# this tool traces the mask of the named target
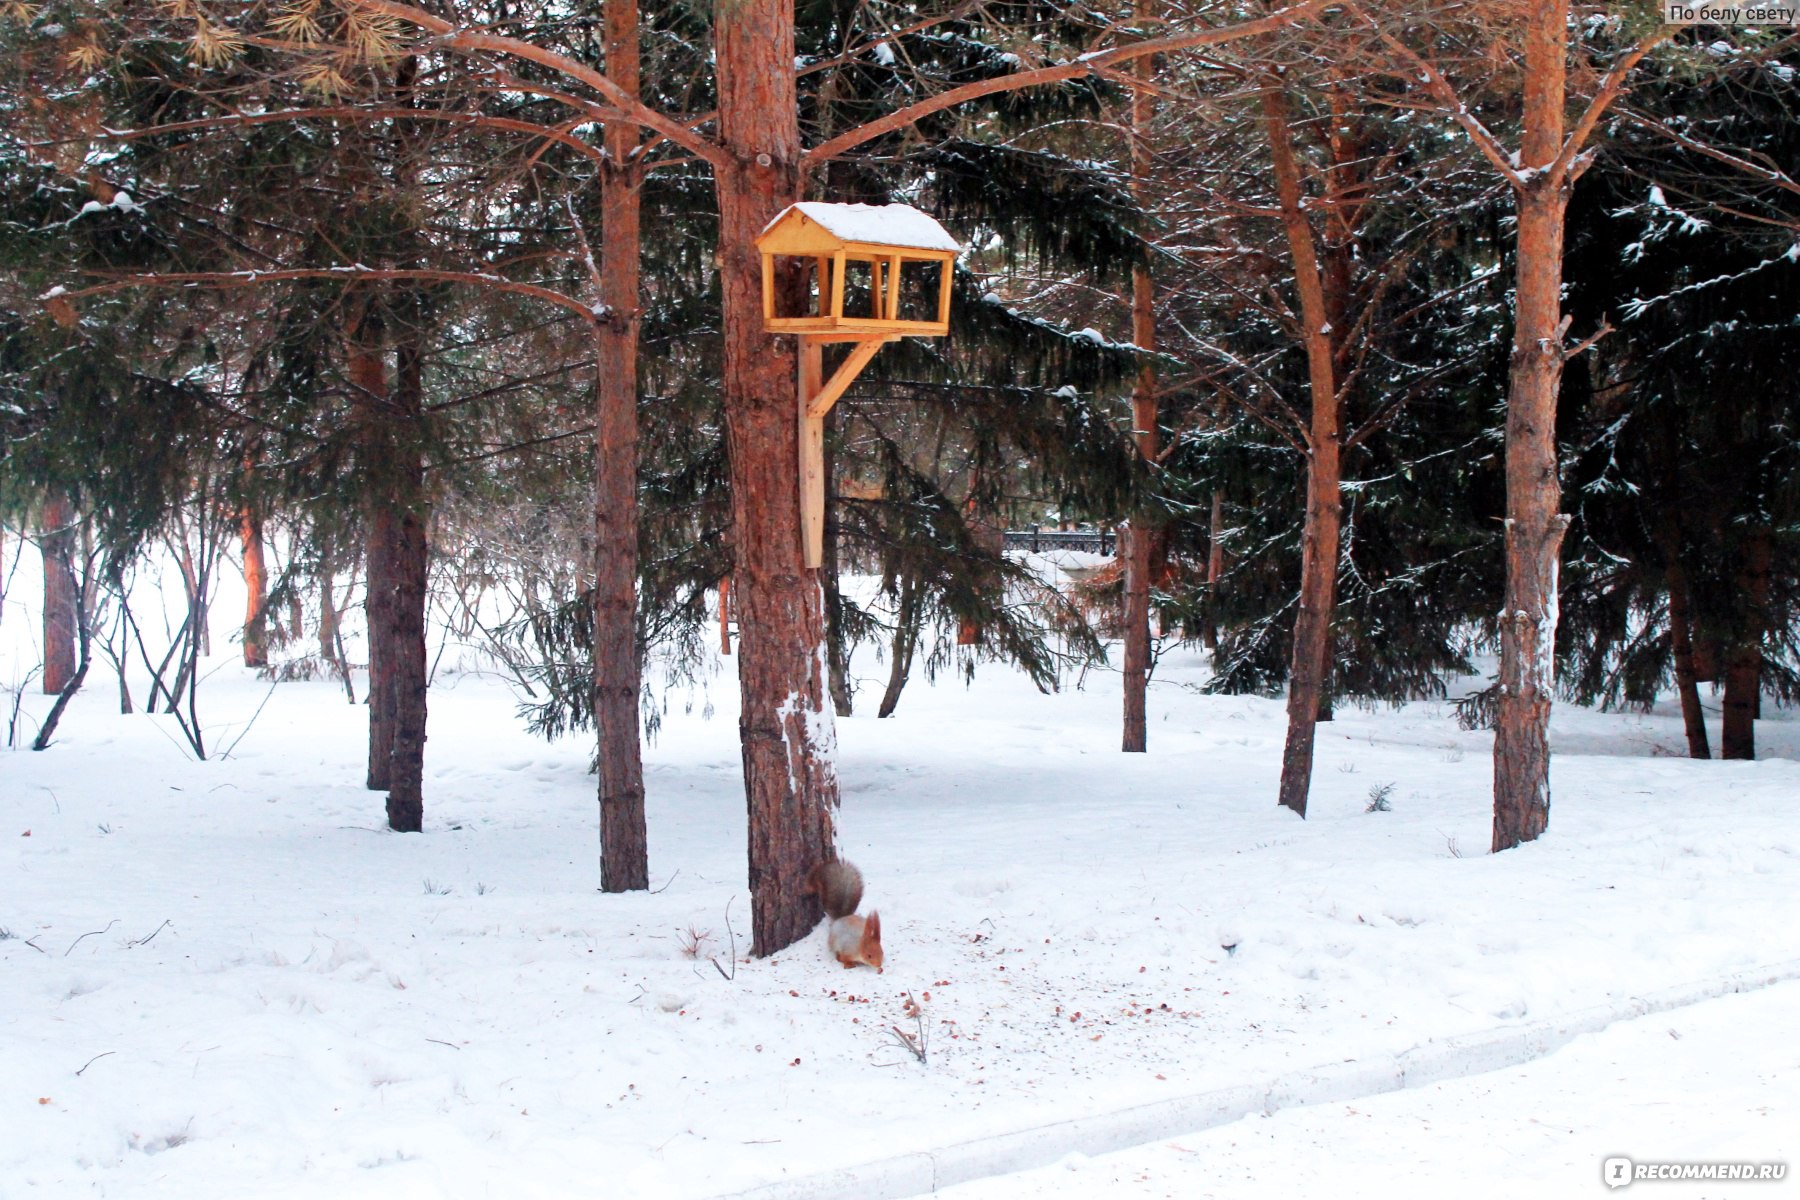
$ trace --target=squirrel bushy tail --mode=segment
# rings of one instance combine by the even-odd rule
[[[847,861],[839,860],[821,864],[813,869],[808,880],[809,890],[816,892],[827,915],[834,919],[851,916],[861,904],[864,888],[863,878],[859,869]]]
[[[850,862],[839,860],[820,864],[811,871],[807,880],[807,890],[817,893],[830,920],[826,944],[833,955],[846,969],[863,964],[882,972],[885,958],[881,940],[880,914],[871,911],[866,918],[855,915],[863,896],[863,879],[860,871]]]

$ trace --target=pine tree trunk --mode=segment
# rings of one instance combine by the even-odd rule
[[[835,448],[841,409],[835,406],[825,418],[824,471],[826,491],[820,574],[826,622],[828,690],[836,717],[850,717],[853,712],[853,696],[848,675],[848,665],[853,649],[848,642],[843,620],[844,604],[840,583],[840,525],[841,505],[836,486]]]
[[[637,628],[638,522],[638,336],[640,321],[640,173],[629,157],[639,140],[635,126],[614,123],[606,128],[607,159],[600,181],[603,243],[600,265],[601,300],[607,311],[597,333],[595,568],[593,652],[593,707],[598,740],[598,787],[601,887],[606,893],[648,889],[647,830],[639,729],[640,663]],[[637,0],[605,5],[605,58],[608,77],[630,94],[638,93],[639,57]]]
[[[390,498],[393,526],[391,586],[389,682],[392,727],[386,808],[390,830],[417,833],[422,829],[424,748],[427,736],[427,607],[429,560],[427,535],[430,507],[425,493],[423,464],[417,436],[423,413],[423,357],[417,329],[407,329],[397,343],[394,399],[401,436],[389,440],[395,451]]]
[[[1219,633],[1216,615],[1218,605],[1217,592],[1223,573],[1223,551],[1222,547],[1224,495],[1223,490],[1215,490],[1212,494],[1210,507],[1206,579],[1208,585],[1206,602],[1203,610],[1201,636],[1203,645],[1209,650],[1217,650],[1219,642]]]
[[[895,629],[891,646],[889,679],[877,712],[877,718],[889,718],[895,711],[903,689],[909,677],[922,626],[921,583],[913,574],[907,573],[901,581]]]
[[[1756,699],[1760,689],[1761,661],[1760,646],[1754,643],[1732,647],[1726,662],[1722,708],[1721,757],[1728,760],[1753,760],[1755,756],[1754,728],[1756,715]]]
[[[367,526],[365,538],[365,610],[369,665],[368,697],[369,735],[366,788],[384,792],[390,788],[394,727],[393,700],[393,661],[395,653],[394,611],[399,534],[389,478],[396,452],[385,407],[388,397],[385,359],[379,329],[366,317],[348,344],[348,374],[356,392],[355,401],[361,428]]]
[[[43,561],[43,584],[44,592],[42,622],[44,661],[41,685],[44,694],[57,695],[67,689],[77,672],[78,601],[73,562],[74,541],[72,505],[61,495],[52,495],[45,500],[42,511],[39,543]]]
[[[1698,675],[1693,633],[1692,601],[1688,577],[1682,557],[1683,537],[1682,515],[1674,505],[1667,505],[1658,516],[1656,541],[1662,556],[1674,674],[1690,758],[1705,760],[1711,757],[1705,718],[1698,690]],[[1661,477],[1665,496],[1682,495],[1683,483],[1680,462],[1681,436],[1673,422],[1663,422],[1653,461],[1657,474]]]
[[[714,169],[721,217],[719,258],[723,298],[725,403],[735,531],[734,599],[739,625],[740,730],[747,802],[753,955],[770,956],[808,934],[822,915],[816,897],[804,888],[811,867],[833,857],[838,789],[833,718],[825,703],[823,596],[816,575],[805,567],[797,490],[800,472],[797,358],[793,342],[762,331],[760,259],[753,240],[776,214],[800,197],[800,146],[795,88],[792,0],[718,0],[714,22],[721,139],[735,161]]]
[[[1340,536],[1340,504],[1339,445],[1334,431],[1315,442],[1308,464],[1308,495],[1303,531],[1300,606],[1293,637],[1287,710],[1288,726],[1283,753],[1279,803],[1305,817],[1314,755],[1317,722],[1324,697],[1330,642],[1330,628]],[[1321,422],[1314,420],[1315,435],[1321,432]]]
[[[1763,633],[1766,629],[1773,541],[1767,528],[1754,531],[1746,539],[1743,562],[1736,579],[1745,616],[1725,658],[1721,756],[1726,759],[1750,760],[1755,758],[1755,722],[1760,714]]]
[[[1720,680],[1722,672],[1720,665],[1724,656],[1723,650],[1719,640],[1702,632],[1699,636],[1693,638],[1695,682],[1717,684]]]
[[[1547,827],[1550,801],[1548,730],[1554,692],[1560,549],[1570,518],[1559,512],[1560,484],[1556,447],[1557,401],[1565,359],[1561,299],[1565,214],[1572,179],[1567,171],[1552,169],[1565,144],[1568,0],[1533,0],[1524,34],[1523,134],[1516,160],[1529,174],[1513,186],[1517,205],[1514,340],[1510,359],[1505,440],[1506,508],[1506,585],[1499,623],[1501,651],[1494,750],[1495,793],[1492,849],[1496,852],[1539,837]]]
[[[338,665],[335,643],[338,615],[335,607],[333,565],[328,556],[321,560],[317,577],[321,601],[321,610],[318,628],[318,638],[321,660],[328,666],[336,669]]]
[[[827,518],[821,568],[827,621],[828,687],[835,715],[840,718],[853,716],[853,697],[848,678],[849,649],[843,628],[842,615],[844,603],[838,579],[837,562],[837,542],[833,522]]]
[[[1299,611],[1294,631],[1289,672],[1288,718],[1278,802],[1304,818],[1306,814],[1318,719],[1327,671],[1341,522],[1341,446],[1334,350],[1334,308],[1342,298],[1329,296],[1322,276],[1314,232],[1302,206],[1301,184],[1284,95],[1275,86],[1263,90],[1262,102],[1283,226],[1294,266],[1304,346],[1308,362],[1311,415],[1305,438],[1308,450]]]
[[[1671,552],[1666,574],[1669,592],[1669,613],[1674,671],[1690,757],[1696,759],[1711,759],[1707,730],[1697,685],[1686,572]]]
[[[1156,534],[1139,520],[1121,531],[1120,547],[1124,561],[1123,582],[1123,724],[1121,750],[1128,753],[1142,753],[1147,751],[1146,695],[1149,670],[1150,629],[1149,624],[1149,581],[1151,549]]]
[[[1150,667],[1150,583],[1157,532],[1142,516],[1121,532],[1120,547],[1124,561],[1123,582],[1123,725],[1121,750],[1130,753],[1142,753],[1147,751],[1146,693]],[[1132,398],[1134,437],[1140,455],[1152,461],[1157,454],[1158,416],[1155,367],[1147,362],[1140,370]],[[1152,289],[1148,270],[1141,265],[1134,270],[1134,342],[1147,350],[1154,350],[1154,325],[1151,311]]]
[[[267,585],[265,546],[262,517],[252,508],[246,505],[239,514],[239,525],[247,600],[243,639],[243,659],[245,667],[258,668],[267,666],[267,628],[266,607]]]
[[[732,642],[730,626],[731,620],[731,578],[729,573],[720,578],[718,586],[718,615],[720,631],[720,651],[722,656],[730,656],[732,652]]]
[[[316,580],[319,589],[321,610],[318,628],[318,639],[321,661],[329,668],[343,674],[348,673],[348,664],[340,662],[337,647],[339,613],[336,606],[334,573],[336,568],[329,554],[324,554],[319,562]]]
[[[1122,752],[1142,753],[1147,751],[1146,694],[1150,668],[1150,578],[1156,531],[1142,514],[1123,531],[1119,547],[1123,560],[1123,701]],[[1148,356],[1140,367],[1132,394],[1133,438],[1140,458],[1153,463],[1158,453],[1159,412],[1156,369]],[[1147,256],[1133,264],[1132,281],[1133,342],[1148,354],[1155,350],[1154,288]],[[1150,163],[1146,140],[1151,112],[1151,93],[1146,87],[1134,90],[1131,104],[1130,153],[1133,191],[1141,201]],[[1153,59],[1144,56],[1133,65],[1138,79],[1149,82]]]
[[[78,651],[72,670],[57,694],[57,698],[48,712],[31,744],[32,751],[43,751],[49,747],[67,707],[84,683],[92,661],[92,632],[83,607],[77,598],[74,614],[76,626],[75,635]],[[74,578],[70,575],[72,589]]]
[[[1519,193],[1516,326],[1511,362],[1506,427],[1506,591],[1500,620],[1501,656],[1494,757],[1495,801],[1492,848],[1496,852],[1539,837],[1547,827],[1550,801],[1548,729],[1553,700],[1560,549],[1569,518],[1558,512],[1560,489],[1555,434],[1556,406],[1563,367],[1560,291],[1566,191],[1540,182]]]
[[[394,617],[397,587],[395,579],[399,549],[397,521],[387,504],[372,500],[365,544],[365,620],[369,662],[366,698],[369,711],[369,743],[365,786],[372,791],[388,791],[391,785],[391,765],[394,735],[393,682],[396,635]]]

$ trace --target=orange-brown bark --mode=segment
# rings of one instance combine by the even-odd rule
[[[1331,615],[1334,602],[1341,519],[1341,459],[1340,412],[1333,336],[1342,324],[1341,299],[1330,303],[1313,228],[1302,206],[1302,187],[1285,98],[1275,85],[1262,92],[1263,112],[1282,222],[1294,269],[1311,399],[1310,422],[1303,435],[1307,448],[1306,506],[1302,536],[1301,588],[1289,672],[1288,721],[1278,802],[1305,817],[1313,761],[1316,727],[1327,670]]]
[[[392,679],[394,589],[391,581],[396,542],[395,515],[380,478],[394,454],[385,409],[389,397],[384,346],[375,321],[365,317],[359,321],[346,342],[347,373],[352,386],[365,478],[365,610],[369,665],[368,700],[370,733],[365,787],[377,791],[388,791],[393,740]]]
[[[597,735],[602,889],[608,893],[648,888],[647,834],[639,725],[640,659],[637,634],[638,514],[638,390],[637,347],[640,322],[640,172],[630,158],[640,138],[635,125],[613,124],[605,129],[606,159],[600,174],[603,243],[598,266],[604,315],[597,328],[595,539],[593,661],[593,709]],[[606,66],[609,77],[628,95],[637,95],[639,75],[638,17],[635,0],[605,5]]]
[[[246,592],[246,613],[243,631],[243,660],[246,667],[264,667],[267,663],[267,630],[266,607],[267,584],[265,546],[261,516],[247,504],[240,512],[238,521]]]
[[[1500,621],[1501,657],[1495,740],[1495,803],[1492,848],[1497,851],[1537,838],[1547,826],[1550,797],[1548,727],[1552,707],[1560,550],[1569,519],[1559,512],[1560,484],[1555,437],[1556,406],[1564,362],[1561,298],[1563,243],[1570,176],[1552,168],[1564,146],[1567,0],[1535,0],[1525,30],[1524,128],[1519,158],[1525,173],[1514,187],[1518,210],[1515,280],[1515,332],[1510,364],[1506,427],[1506,586]]]
[[[1123,719],[1121,751],[1140,754],[1147,750],[1146,692],[1150,668],[1149,606],[1153,548],[1158,536],[1148,520],[1141,516],[1122,531],[1119,548],[1123,562]],[[1132,397],[1133,437],[1140,458],[1154,464],[1159,450],[1159,410],[1156,368],[1149,354],[1155,350],[1154,284],[1146,253],[1134,264],[1132,274],[1132,341],[1147,354],[1135,379]],[[1152,96],[1146,87],[1133,92],[1130,122],[1130,153],[1133,187],[1140,199],[1150,166],[1147,141]],[[1146,55],[1135,62],[1136,77],[1148,84],[1154,60]]]
[[[795,86],[792,5],[784,0],[720,0],[714,26],[719,98],[719,131],[727,155],[714,169],[721,217],[719,259],[724,306],[724,389],[735,537],[733,601],[739,618],[740,735],[746,786],[754,954],[766,957],[806,935],[821,917],[817,897],[805,891],[806,873],[834,855],[835,816],[838,803],[833,716],[826,704],[822,592],[814,573],[805,568],[797,484],[800,474],[795,347],[762,331],[761,264],[753,240],[777,213],[800,198],[800,144]]]
[[[62,495],[53,495],[44,502],[40,520],[40,545],[43,561],[44,600],[42,618],[44,661],[41,684],[44,694],[59,694],[67,688],[77,673],[77,641],[78,599],[73,564],[73,508]]]

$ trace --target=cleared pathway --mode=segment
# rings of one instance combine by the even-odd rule
[[[1412,1197],[1619,1197],[1623,1200],[1787,1200],[1800,1189],[1800,983],[1788,982],[1616,1023],[1523,1065],[1361,1099],[1296,1107],[1094,1158],[1072,1154],[1056,1165],[951,1187],[937,1193],[947,1200],[1105,1200],[1111,1198],[1329,1197],[1333,1200],[1399,1200]],[[1645,1180],[1611,1191],[1602,1182],[1603,1161],[1615,1155],[1646,1162],[1782,1162],[1790,1168],[1781,1182],[1700,1182]]]

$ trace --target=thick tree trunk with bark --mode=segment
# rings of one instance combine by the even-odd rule
[[[1146,693],[1150,667],[1150,588],[1157,531],[1141,517],[1121,531],[1120,548],[1124,560],[1123,583],[1123,712],[1122,751],[1140,753],[1147,751]],[[1140,370],[1132,400],[1134,436],[1140,455],[1153,461],[1157,453],[1158,413],[1155,367],[1147,362]],[[1153,320],[1150,310],[1151,288],[1148,270],[1141,266],[1134,271],[1134,342],[1148,351],[1154,348]]]
[[[637,347],[640,318],[640,171],[629,159],[639,140],[636,126],[616,123],[606,129],[607,158],[600,181],[603,243],[599,272],[605,316],[597,331],[595,539],[593,661],[593,708],[597,733],[601,888],[608,892],[648,889],[647,835],[639,727],[640,663],[637,630],[638,518],[638,392]],[[638,17],[635,0],[605,5],[606,67],[611,80],[635,97],[639,78]]]
[[[1560,547],[1570,519],[1559,512],[1560,486],[1555,436],[1556,405],[1564,363],[1560,298],[1566,189],[1541,176],[1519,194],[1516,329],[1511,360],[1506,428],[1507,516],[1505,530],[1507,585],[1500,618],[1501,656],[1495,743],[1495,807],[1492,847],[1496,852],[1539,837],[1547,826],[1550,799],[1548,730],[1554,690]]]
[[[265,542],[261,515],[247,505],[239,513],[239,534],[241,542],[244,580],[247,594],[245,623],[243,630],[243,660],[246,667],[257,668],[267,666],[267,621],[266,614],[267,580]]]
[[[1155,531],[1139,520],[1120,530],[1119,546],[1123,560],[1123,722],[1121,750],[1128,753],[1142,753],[1147,751],[1146,693],[1150,666],[1149,598],[1152,549],[1156,538]]]
[[[1561,296],[1566,206],[1573,181],[1568,170],[1555,168],[1565,140],[1567,0],[1535,0],[1524,33],[1524,129],[1517,160],[1526,172],[1514,186],[1517,208],[1515,287],[1515,333],[1510,362],[1506,428],[1506,587],[1499,621],[1501,653],[1494,756],[1495,797],[1492,848],[1496,852],[1539,837],[1547,826],[1550,800],[1548,729],[1553,699],[1560,549],[1569,518],[1559,512],[1560,486],[1555,435],[1557,401],[1565,359]]]
[[[78,596],[73,564],[74,552],[73,507],[63,496],[54,495],[47,498],[42,508],[39,545],[42,554],[44,595],[42,617],[44,663],[41,684],[44,694],[56,695],[67,689],[77,674]]]
[[[390,500],[393,521],[390,628],[392,640],[389,661],[392,723],[387,806],[389,828],[402,833],[422,830],[424,745],[426,741],[428,669],[426,615],[429,567],[427,529],[431,509],[425,494],[423,463],[417,437],[423,413],[423,357],[417,330],[409,330],[398,340],[394,397],[399,435],[389,441],[397,452],[392,465]]]
[[[1275,86],[1264,90],[1262,102],[1281,217],[1294,267],[1304,347],[1308,363],[1311,418],[1305,433],[1307,478],[1299,607],[1294,632],[1289,675],[1288,718],[1278,802],[1305,817],[1315,748],[1316,724],[1325,692],[1341,524],[1341,438],[1333,337],[1342,321],[1341,296],[1328,295],[1312,226],[1302,208],[1301,183],[1284,96]]]
[[[771,955],[805,936],[821,917],[818,899],[804,889],[807,873],[833,856],[838,791],[833,716],[826,706],[823,602],[817,577],[805,567],[797,489],[800,471],[796,352],[790,339],[769,337],[762,329],[760,262],[753,240],[774,216],[800,196],[800,148],[793,64],[792,0],[718,0],[714,26],[719,98],[719,133],[732,159],[715,169],[721,219],[719,257],[724,307],[724,383],[736,550],[733,599],[739,619],[740,734],[747,796],[754,955]]]
[[[1727,659],[1724,682],[1722,705],[1721,757],[1730,760],[1753,760],[1755,756],[1755,727],[1761,679],[1761,658],[1760,645],[1754,642],[1732,647]]]
[[[1766,528],[1749,534],[1737,583],[1745,617],[1725,658],[1721,756],[1726,759],[1755,759],[1755,722],[1760,714],[1762,666],[1762,640],[1767,622],[1773,540]]]
[[[1720,640],[1703,633],[1693,638],[1693,649],[1695,678],[1697,683],[1717,683],[1721,680],[1722,670],[1721,665],[1724,655]]]
[[[1690,758],[1711,759],[1704,713],[1698,692],[1686,572],[1672,555],[1666,573],[1669,592],[1669,614],[1674,670]]]
[[[1122,532],[1119,549],[1123,560],[1123,722],[1121,748],[1124,753],[1142,753],[1147,751],[1146,693],[1150,667],[1150,579],[1156,531],[1142,515]],[[1156,369],[1148,356],[1140,367],[1132,394],[1133,436],[1139,456],[1152,463],[1158,455],[1159,410]],[[1147,256],[1134,264],[1132,274],[1133,342],[1148,354],[1155,350],[1154,287]],[[1145,86],[1132,93],[1129,136],[1133,191],[1141,198],[1150,163],[1146,139],[1151,115],[1151,93]],[[1153,61],[1147,56],[1133,64],[1136,76],[1148,85]]]
[[[1689,580],[1683,560],[1683,539],[1681,514],[1671,505],[1659,515],[1656,540],[1663,559],[1663,576],[1668,598],[1668,617],[1674,674],[1690,757],[1703,760],[1711,757],[1704,712],[1697,685],[1698,677],[1693,631],[1692,601]],[[1680,436],[1673,422],[1665,422],[1655,461],[1668,495],[1681,495]]]
[[[1566,357],[1561,292],[1566,209],[1571,189],[1592,158],[1586,145],[1641,60],[1677,27],[1667,24],[1653,28],[1609,67],[1588,103],[1571,124],[1567,110],[1570,5],[1567,0],[1525,0],[1509,14],[1498,14],[1490,49],[1522,60],[1522,135],[1517,150],[1508,150],[1475,114],[1473,99],[1458,94],[1444,74],[1392,37],[1383,38],[1405,63],[1394,72],[1435,98],[1443,115],[1460,126],[1513,191],[1517,212],[1515,240],[1514,339],[1510,363],[1505,440],[1507,581],[1498,622],[1501,646],[1494,751],[1494,810],[1492,848],[1495,852],[1538,837],[1547,826],[1550,798],[1548,729],[1554,689],[1560,548],[1569,520],[1561,512],[1555,424],[1559,388]]]
[[[356,393],[367,492],[365,518],[365,610],[369,666],[368,696],[369,734],[366,788],[377,791],[389,791],[394,728],[393,691],[395,572],[398,541],[397,518],[386,476],[395,453],[387,412],[388,389],[385,359],[379,331],[366,318],[348,343],[348,374]]]
[[[1338,464],[1340,448],[1334,432],[1315,443],[1309,461],[1309,483],[1303,530],[1301,591],[1292,649],[1287,710],[1288,726],[1284,745],[1279,802],[1304,818],[1306,814],[1318,722],[1327,699],[1325,682],[1330,669],[1330,629],[1335,596],[1335,577],[1340,544],[1341,496]],[[1320,433],[1322,421],[1314,420],[1314,434]]]

